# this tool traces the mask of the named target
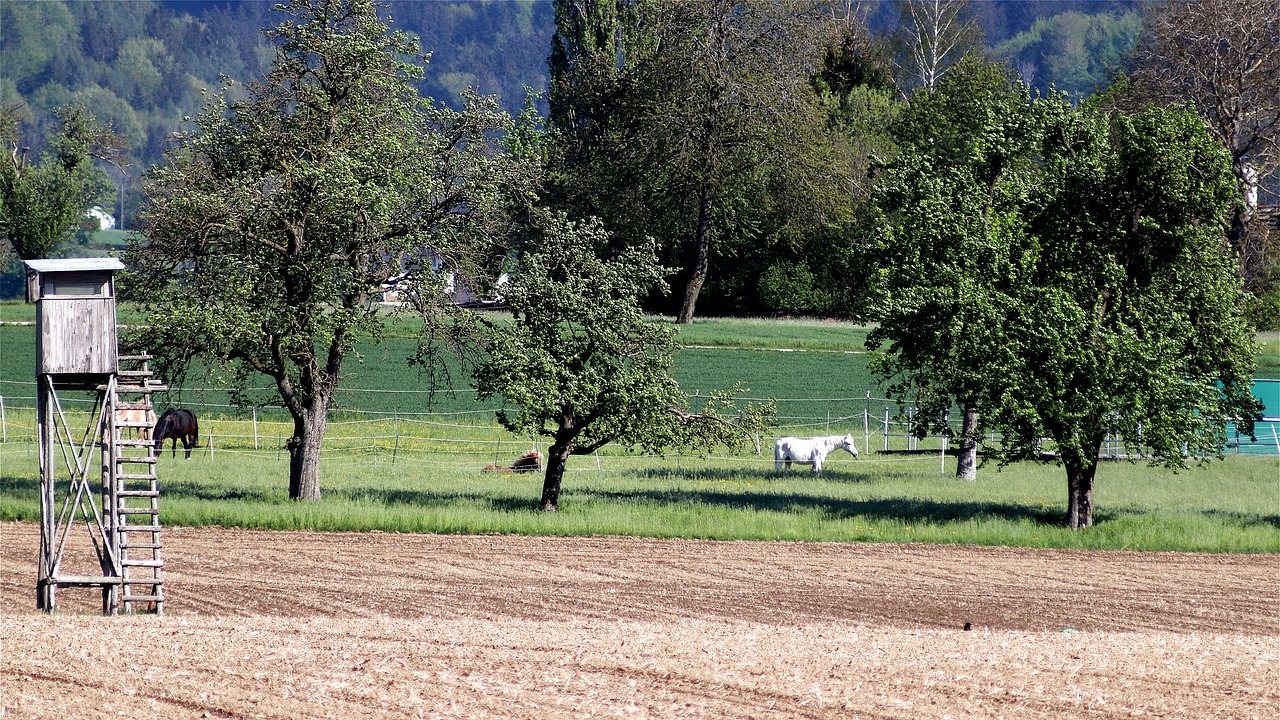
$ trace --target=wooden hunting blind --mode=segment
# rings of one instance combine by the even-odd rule
[[[37,322],[39,329],[37,344],[37,375],[69,375],[76,376],[109,375],[116,373],[118,362],[114,272],[125,267],[116,257],[61,260],[28,260],[28,299],[37,303]]]
[[[37,418],[41,484],[41,541],[36,605],[46,611],[57,610],[59,588],[84,587],[101,589],[103,613],[144,610],[161,613],[163,603],[158,484],[150,434],[154,420],[150,394],[167,389],[151,379],[148,355],[120,356],[118,350],[114,273],[125,266],[116,258],[27,260],[27,300],[35,302],[38,327],[36,369],[38,403]],[[102,482],[89,482],[97,457]],[[73,406],[75,402],[93,403],[88,413]],[[83,432],[71,425],[87,418]],[[82,521],[87,534],[74,530]]]

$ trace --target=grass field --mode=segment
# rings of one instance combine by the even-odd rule
[[[1280,553],[1280,458],[1232,456],[1178,473],[1121,462],[1104,463],[1098,474],[1095,528],[1078,534],[1062,527],[1066,486],[1060,467],[1030,464],[983,468],[976,484],[954,480],[954,460],[942,463],[939,456],[834,458],[819,478],[805,471],[776,473],[768,456],[740,455],[646,457],[617,452],[573,459],[565,479],[560,513],[548,514],[535,510],[542,477],[481,473],[499,451],[480,438],[455,442],[445,451],[407,447],[328,452],[323,463],[324,501],[300,504],[287,500],[287,460],[276,449],[197,451],[189,461],[165,455],[160,464],[165,522],[171,525],[364,531],[562,535],[602,535],[815,541],[923,542],[1034,547]],[[0,520],[38,518],[38,467],[33,443],[0,445]]]
[[[868,392],[877,397],[883,394],[866,366],[868,357],[863,351],[866,329],[858,325],[812,321],[706,320],[681,328],[681,339],[688,347],[677,355],[675,373],[681,387],[691,394],[726,389],[741,381],[745,397],[776,398],[784,424],[801,425],[856,414],[861,418]],[[337,396],[336,416],[358,417],[363,413],[450,415],[491,413],[498,405],[492,401],[477,403],[467,372],[454,362],[446,368],[448,381],[434,388],[430,380],[407,362],[417,348],[412,326],[407,323],[393,327],[380,345],[362,344],[344,366],[345,379]],[[31,326],[0,326],[0,396],[22,399],[34,396],[34,365],[35,327]],[[206,413],[235,415],[227,392],[193,374],[186,389],[157,398],[157,405],[205,406]],[[31,322],[34,318],[33,305],[0,302],[0,322]],[[271,392],[261,393],[263,403],[271,402]],[[882,400],[872,411],[881,414],[885,405]]]
[[[685,349],[677,355],[675,373],[681,387],[691,394],[726,389],[740,382],[746,397],[777,399],[781,424],[798,428],[825,426],[830,419],[864,415],[882,416],[885,407],[884,394],[880,381],[870,373],[864,344],[868,328],[847,323],[798,320],[706,319],[678,328]],[[429,379],[407,363],[417,346],[411,322],[394,325],[381,345],[362,344],[344,366],[345,377],[337,397],[336,416],[357,417],[367,413],[413,415],[486,414],[497,408],[496,402],[477,403],[466,371],[454,363],[447,367],[448,381],[433,388]],[[31,326],[0,325],[0,396],[19,399],[33,396],[35,328]],[[226,391],[194,373],[185,389],[157,399],[157,405],[178,404],[203,408],[206,414],[236,415]],[[1280,377],[1280,332],[1260,334],[1259,377]],[[2,301],[0,305],[0,322],[33,322],[34,305]],[[1280,415],[1280,397],[1265,400]],[[264,403],[272,402],[270,390],[260,394]],[[120,312],[127,322],[127,307]],[[9,404],[21,407],[21,399]]]
[[[1126,463],[1105,463],[1099,472],[1095,528],[1082,534],[1061,528],[1066,488],[1061,468],[1028,464],[984,469],[977,484],[953,480],[954,461],[937,455],[941,441],[925,440],[919,447],[933,454],[890,457],[867,452],[885,447],[905,448],[904,437],[885,438],[882,422],[887,402],[867,398],[880,393],[862,348],[867,329],[843,323],[751,320],[704,320],[680,329],[686,348],[678,355],[676,374],[691,395],[743,383],[746,397],[778,399],[780,431],[807,434],[851,432],[864,452],[862,458],[837,457],[822,476],[774,473],[765,437],[765,455],[642,457],[611,447],[597,457],[575,458],[565,481],[562,511],[551,516],[533,511],[541,477],[482,474],[482,466],[510,461],[533,442],[503,432],[493,421],[494,403],[477,404],[461,370],[452,368],[454,384],[430,393],[429,383],[405,363],[415,347],[411,329],[402,328],[352,360],[326,440],[322,503],[291,503],[286,499],[287,461],[280,449],[290,430],[281,411],[260,409],[255,416],[231,408],[223,390],[190,388],[158,401],[197,407],[201,413],[202,447],[190,461],[165,457],[160,467],[166,524],[454,533],[609,534],[697,538],[917,542],[1115,549],[1280,552],[1280,458],[1239,456],[1177,473]],[[0,519],[36,519],[38,474],[34,447],[33,380],[34,327],[0,326],[0,394],[8,405],[3,424],[8,442],[0,444]],[[31,306],[0,303],[0,321],[20,322]],[[1270,333],[1261,360],[1279,346]]]

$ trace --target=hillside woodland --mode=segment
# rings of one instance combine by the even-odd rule
[[[171,133],[200,110],[206,92],[218,89],[221,75],[247,82],[268,70],[273,51],[261,30],[274,22],[269,1],[140,0],[125,3],[104,0],[3,3],[0,12],[0,101],[23,103],[23,143],[37,150],[56,126],[53,110],[68,103],[88,106],[99,120],[109,121],[133,151],[132,175],[159,162]],[[498,97],[502,106],[513,115],[521,109],[527,90],[545,91],[549,79],[547,62],[555,26],[552,0],[438,0],[431,2],[392,0],[388,4],[394,27],[415,34],[432,57],[418,88],[423,95],[460,107],[460,92],[469,88]],[[1045,89],[1051,84],[1078,97],[1110,84],[1110,72],[1135,41],[1140,23],[1135,0],[1073,1],[1028,0],[974,4],[973,11],[990,50],[1009,59],[1031,85]],[[867,22],[874,32],[889,35],[898,25],[899,11],[893,2],[867,3]],[[125,198],[126,216],[136,212],[136,198]]]
[[[556,40],[574,21],[556,8],[651,8],[662,5],[641,1],[561,3],[550,0],[389,0],[384,8],[393,28],[414,36],[429,59],[415,87],[422,96],[461,110],[465,90],[494,97],[507,114],[518,116],[532,98],[526,131],[564,133],[549,161],[548,197],[653,235],[698,235],[693,248],[669,241],[661,262],[678,271],[667,297],[650,299],[649,309],[692,317],[694,302],[701,315],[770,314],[856,315],[860,286],[851,279],[849,241],[857,242],[857,204],[868,196],[872,169],[898,151],[891,126],[916,91],[931,86],[968,51],[1004,63],[1035,94],[1062,93],[1074,102],[1111,92],[1145,29],[1139,0],[869,1],[772,3],[835,20],[822,40],[809,33],[781,72],[805,72],[818,107],[785,109],[785,125],[767,130],[751,123],[773,112],[762,103],[713,142],[743,149],[714,179],[722,201],[708,205],[695,231],[675,221],[694,212],[690,158],[674,162],[641,154],[616,159],[627,169],[608,179],[592,174],[589,155],[604,137],[575,136],[555,104]],[[59,107],[81,106],[117,136],[123,149],[114,163],[97,162],[102,178],[84,182],[87,204],[109,208],[122,230],[137,226],[143,178],[227,79],[248,83],[269,71],[275,50],[263,30],[280,22],[269,2],[222,0],[140,0],[132,2],[50,0],[0,3],[0,106],[12,125],[5,144],[32,163],[51,148],[60,128]],[[627,135],[622,125],[675,116],[670,103],[687,100],[654,92],[708,79],[650,76],[626,81],[655,83],[631,98],[647,98],[626,119],[614,119],[611,133],[659,153],[689,127],[651,124],[647,136]],[[1232,229],[1262,326],[1280,322],[1273,289],[1278,271],[1271,237]],[[787,167],[758,163],[765,171],[733,175],[727,168],[755,162],[762,148],[784,149],[797,160]],[[1266,191],[1276,183],[1237,157],[1240,180],[1261,186],[1261,205],[1275,204]],[[20,289],[13,257],[9,255],[0,293],[11,296]],[[762,61],[743,57],[740,68],[714,82],[732,84]],[[627,50],[618,46],[608,62],[627,64]],[[1244,118],[1247,126],[1269,129],[1274,154],[1274,126]],[[761,100],[794,94],[777,84]],[[710,1],[689,7],[736,6]],[[684,41],[671,34],[666,41],[675,48]],[[616,118],[618,105],[599,104]]]

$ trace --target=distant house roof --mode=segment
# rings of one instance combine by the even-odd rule
[[[27,266],[38,273],[52,272],[67,272],[113,270],[122,270],[125,266],[120,259],[112,257],[97,258],[45,259],[30,260],[24,261]]]

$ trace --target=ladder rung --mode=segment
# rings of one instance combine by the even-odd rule
[[[116,512],[120,514],[129,515],[135,515],[156,514],[160,513],[158,508],[130,508],[124,507],[122,508],[117,508]]]
[[[130,457],[120,456],[116,458],[117,464],[126,463],[156,464],[157,460],[154,456],[136,457]]]
[[[121,355],[117,357],[118,361],[134,361],[151,360],[154,356],[147,353],[141,353],[143,354],[129,355]]]
[[[154,543],[127,543],[121,543],[121,549],[148,549],[157,550],[163,548],[162,544],[158,542]]]
[[[123,579],[119,577],[91,576],[56,576],[50,580],[58,586],[85,586],[108,585],[123,584]]]
[[[131,595],[125,595],[121,600],[126,603],[143,602],[163,602],[163,595],[143,595],[139,596]]]
[[[125,567],[138,567],[161,568],[164,566],[164,561],[160,559],[125,559],[120,562]]]
[[[158,497],[160,493],[156,490],[134,490],[124,489],[122,490],[118,490],[116,494],[120,497]]]
[[[121,525],[117,527],[117,530],[123,532],[158,532],[162,529],[160,525]]]
[[[154,423],[144,422],[117,421],[115,423],[116,428],[148,428],[153,426]]]
[[[117,473],[115,477],[120,480],[152,480],[157,478],[153,475],[139,474]]]
[[[115,444],[121,447],[145,447],[149,448],[154,447],[153,441],[149,439],[144,440],[118,439]]]
[[[116,388],[117,393],[143,394],[149,394],[166,391],[170,388],[161,384],[149,384],[145,386],[125,385],[117,385]],[[99,386],[98,390],[106,390],[107,386]]]

